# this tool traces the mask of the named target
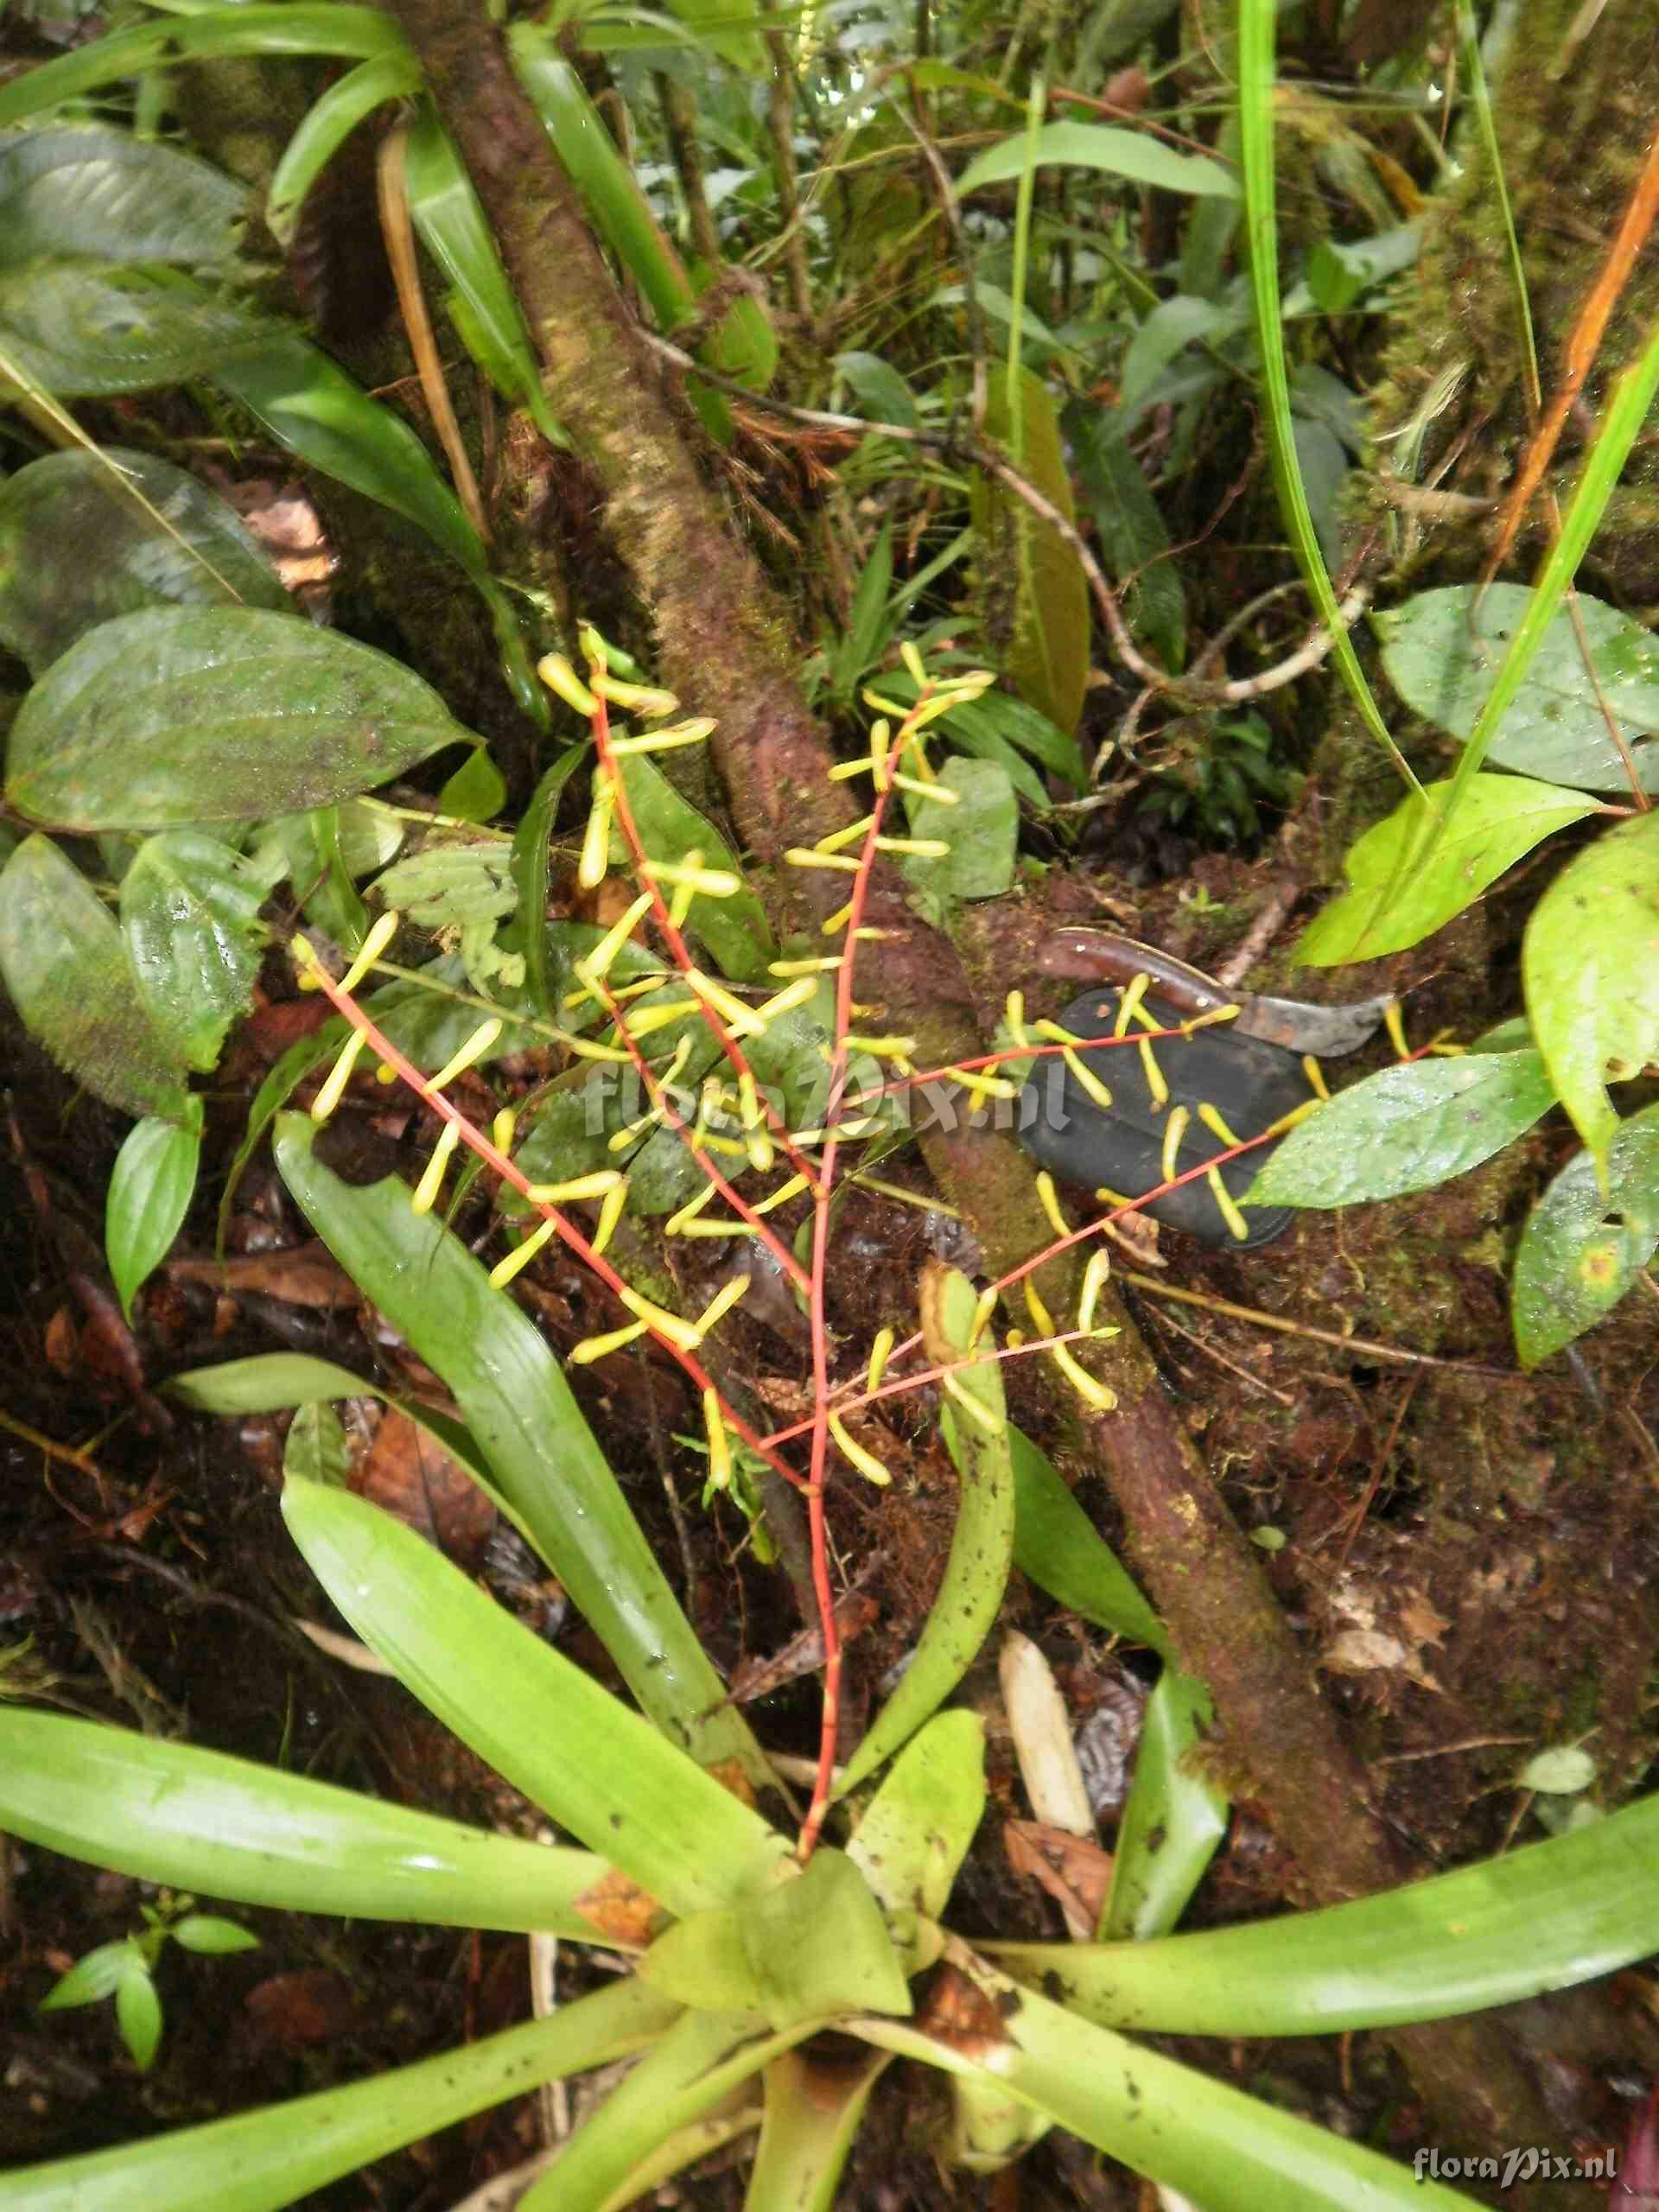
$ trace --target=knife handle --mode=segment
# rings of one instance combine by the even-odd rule
[[[1084,927],[1056,929],[1039,946],[1036,958],[1037,971],[1046,976],[1083,984],[1098,983],[1126,988],[1138,974],[1147,976],[1152,991],[1183,1014],[1198,1015],[1238,1003],[1236,997],[1225,993],[1211,977],[1174,957],[1120,933]]]

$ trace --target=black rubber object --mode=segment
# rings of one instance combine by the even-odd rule
[[[1159,1108],[1147,1084],[1141,1053],[1133,1043],[1096,1046],[1077,1055],[1112,1095],[1109,1111],[1095,1103],[1058,1053],[1046,1056],[1033,1065],[1020,1099],[1020,1141],[1056,1177],[1093,1192],[1103,1187],[1137,1198],[1165,1182],[1162,1154],[1167,1113],[1183,1103],[1192,1116],[1177,1151],[1177,1173],[1185,1173],[1229,1148],[1197,1116],[1200,1103],[1211,1103],[1239,1140],[1259,1135],[1307,1099],[1311,1092],[1299,1057],[1286,1049],[1217,1024],[1150,1045],[1170,1093],[1168,1107]],[[1233,1236],[1204,1177],[1152,1199],[1143,1210],[1154,1218],[1222,1249],[1258,1248],[1282,1234],[1294,1218],[1294,1209],[1244,1206],[1242,1198],[1274,1147],[1268,1144],[1220,1166],[1220,1178],[1250,1228],[1246,1240]],[[1059,1025],[1082,1038],[1112,1035],[1122,994],[1109,987],[1096,987],[1070,1003]],[[1147,1018],[1156,1027],[1178,1027],[1183,1016],[1149,994],[1141,1001]]]

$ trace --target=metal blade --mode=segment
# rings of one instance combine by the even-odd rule
[[[1246,993],[1236,995],[1241,1011],[1233,1026],[1239,1031],[1292,1050],[1320,1058],[1340,1057],[1356,1051],[1373,1036],[1395,1000],[1390,993],[1349,1004],[1326,1007],[1294,1000]]]

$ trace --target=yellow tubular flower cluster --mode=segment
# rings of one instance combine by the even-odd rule
[[[1173,1181],[1179,1171],[1179,1150],[1192,1118],[1188,1109],[1182,1104],[1175,1106],[1166,1119],[1163,1135],[1160,1166],[1163,1179],[1166,1182]]]
[[[418,1215],[431,1211],[439,1194],[448,1162],[459,1142],[461,1125],[452,1121],[446,1121],[411,1199],[411,1210]]]
[[[1079,1329],[1086,1332],[1092,1329],[1098,1298],[1109,1273],[1109,1255],[1103,1247],[1098,1247],[1091,1255],[1085,1268],[1080,1288],[1077,1320]]]
[[[890,1471],[851,1436],[838,1414],[830,1412],[827,1424],[837,1447],[851,1465],[874,1484],[884,1487],[891,1484]]]
[[[1224,1145],[1230,1147],[1236,1147],[1242,1141],[1228,1123],[1217,1108],[1209,1102],[1200,1102],[1198,1110],[1199,1121]]]
[[[1249,1230],[1240,1209],[1225,1185],[1219,1169],[1211,1166],[1205,1179],[1214,1201],[1231,1235],[1241,1243],[1249,1237]]]
[[[1046,1171],[1040,1171],[1035,1179],[1037,1192],[1047,1220],[1058,1236],[1064,1238],[1070,1235],[1070,1227],[1059,1205],[1056,1186],[1052,1174]]]
[[[401,923],[401,916],[397,911],[387,911],[371,926],[357,955],[341,980],[340,989],[347,995],[354,992],[395,936]]]
[[[1310,1053],[1303,1056],[1301,1065],[1305,1077],[1315,1096],[1320,1102],[1328,1103],[1331,1096],[1320,1061],[1313,1055]]]
[[[591,719],[597,710],[597,702],[592,691],[582,681],[568,658],[557,652],[549,652],[538,662],[537,672],[542,682],[575,711],[585,718]]]
[[[526,1236],[520,1243],[491,1270],[488,1280],[491,1287],[499,1289],[505,1287],[519,1273],[530,1264],[556,1232],[556,1224],[545,1219]]]
[[[337,1106],[351,1077],[356,1062],[367,1041],[363,1032],[353,1029],[346,1041],[327,1077],[319,1090],[310,1109],[312,1120],[320,1124],[326,1122]]]
[[[702,1408],[709,1446],[710,1479],[718,1488],[726,1489],[730,1485],[732,1465],[729,1442],[716,1390],[710,1385],[702,1392]]]
[[[872,1393],[879,1389],[896,1339],[893,1327],[885,1326],[878,1333],[872,1346],[867,1376],[866,1389]]]

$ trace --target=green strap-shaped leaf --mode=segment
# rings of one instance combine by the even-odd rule
[[[869,2052],[855,2066],[840,2058],[823,2064],[797,2050],[776,2056],[765,2069],[763,2113],[746,2201],[746,2212],[834,2212],[839,2183],[874,2087],[891,2060],[890,2053]]]
[[[947,1396],[941,1427],[960,1478],[957,1521],[941,1585],[905,1675],[842,1770],[835,1794],[843,1796],[901,1747],[960,1682],[989,1631],[1004,1593],[1014,1551],[1014,1482],[1000,1370],[995,1362],[982,1357],[956,1369],[956,1385],[983,1410],[984,1423],[953,1409]],[[937,1364],[961,1363],[967,1357],[976,1297],[967,1277],[957,1271],[931,1266],[923,1278],[922,1325],[929,1358]]]
[[[672,2028],[677,2009],[631,1977],[592,1993],[543,2019],[355,2084],[118,2148],[10,2173],[4,2183],[7,2212],[274,2212],[402,2147],[550,2081],[594,2068],[652,2043]]]
[[[1445,925],[1545,837],[1596,810],[1596,802],[1584,795],[1518,776],[1480,774],[1466,788],[1450,825],[1441,833],[1440,822],[1452,787],[1449,779],[1427,786],[1423,798],[1410,794],[1351,846],[1343,861],[1349,888],[1329,903],[1305,932],[1295,950],[1299,963],[1329,966],[1406,949]],[[1378,900],[1391,882],[1399,887],[1381,912]]]
[[[201,1099],[192,1093],[180,1122],[149,1116],[137,1122],[124,1140],[111,1170],[105,1201],[105,1249],[110,1271],[124,1313],[130,1320],[135,1294],[170,1248],[188,1208],[197,1179],[203,1117]]]
[[[406,41],[393,20],[376,6],[328,4],[327,0],[315,0],[313,4],[225,6],[185,19],[174,16],[97,38],[77,49],[17,75],[0,89],[0,128],[7,127],[116,83],[181,61],[238,54],[326,54],[356,60],[407,51]]]
[[[551,1848],[484,1830],[210,1751],[71,1718],[0,1706],[0,1827],[40,1846],[151,1882],[271,1909],[516,1931],[545,1929],[580,1941],[594,1934],[574,1904],[604,1872],[605,1861],[579,1851]]]
[[[679,1606],[543,1339],[512,1300],[489,1287],[486,1272],[439,1220],[411,1211],[408,1185],[394,1179],[353,1190],[315,1160],[310,1120],[290,1114],[281,1118],[275,1146],[279,1168],[303,1211],[356,1283],[448,1385],[506,1496],[649,1715],[705,1765],[735,1758],[759,1786],[770,1786],[770,1769]]]
[[[1230,1800],[1192,1761],[1214,1715],[1209,1694],[1200,1681],[1166,1666],[1147,1706],[1132,1783],[1114,1850],[1112,1882],[1100,1930],[1103,1941],[1143,1940],[1168,1934],[1179,1921],[1227,1829]]]
[[[977,156],[956,183],[957,194],[966,194],[984,185],[1020,177],[1028,166],[1063,165],[1082,167],[1161,189],[1192,195],[1237,199],[1239,182],[1226,168],[1209,156],[1180,153],[1143,133],[1111,126],[1060,120],[1004,139]]]
[[[207,821],[236,821],[325,804],[385,781],[449,744],[471,741],[432,689],[388,654],[288,615],[243,608],[151,608],[105,624],[73,645],[30,691],[10,732],[6,795],[18,810],[41,822],[83,831],[122,828],[166,830]]]
[[[1247,1192],[1247,1203],[1329,1207],[1378,1200],[1433,1187],[1480,1164],[1527,1130],[1557,1101],[1541,1053],[1529,1049],[1512,1052],[1471,1054],[1396,1065],[1349,1087],[1289,1132]]]
[[[1529,1370],[1602,1319],[1619,1302],[1659,1247],[1659,1108],[1656,1104],[1622,1122],[1609,1147],[1606,1192],[1600,1188],[1592,1155],[1580,1152],[1557,1175],[1529,1217],[1516,1255],[1511,1287],[1514,1328],[1520,1363]]]
[[[1087,1946],[1056,1944],[986,1946],[1004,1964],[1097,2021],[1135,2031],[1236,2036],[1318,2035],[1461,2015],[1578,1984],[1625,1967],[1659,1947],[1659,1796],[1653,1796],[1581,1827],[1472,1866],[1338,1907],[1149,1942]]]
[[[1059,1603],[1111,1634],[1121,1635],[1169,1657],[1167,1632],[1122,1565],[1096,1530],[1052,1462],[1017,1427],[1009,1429],[1016,1503],[1014,1558],[1020,1570]]]
[[[1648,812],[1612,829],[1560,872],[1535,907],[1522,942],[1522,971],[1529,1020],[1556,1090],[1606,1182],[1609,1151],[1619,1122],[1605,1088],[1607,1080],[1630,1079],[1659,1053],[1659,812]]]
[[[286,248],[292,244],[305,200],[341,145],[369,115],[386,102],[414,94],[423,83],[419,65],[411,50],[406,48],[360,62],[319,95],[304,114],[271,175],[266,199],[265,221],[274,238]]]
[[[415,1531],[349,1491],[289,1479],[282,1494],[284,1517],[308,1563],[357,1633],[385,1659],[412,1694],[505,1777],[677,1915],[739,1902],[763,1888],[789,1853],[788,1841],[653,1727],[488,1597]]]
[[[543,772],[515,831],[512,849],[512,874],[518,893],[518,925],[514,940],[524,955],[526,987],[533,1009],[544,1019],[556,1018],[550,984],[546,921],[549,890],[549,843],[564,785],[588,751],[585,744],[568,747]]]
[[[950,2043],[893,2024],[860,2023],[861,2034],[944,2069],[1011,2090],[1049,2119],[1138,2172],[1217,2212],[1472,2212],[1474,2201],[1358,2145],[1070,2013],[1047,1997],[1012,1984],[960,1945],[950,1955],[1001,2019],[1001,2033],[989,2066]]]
[[[181,1120],[187,1109],[183,1065],[159,1033],[148,1014],[120,931],[88,882],[48,837],[35,834],[19,844],[0,874],[0,975],[25,1026],[60,1065],[96,1095],[131,1115]]]
[[[1089,666],[1090,609],[1088,583],[1073,547],[996,479],[983,472],[976,472],[972,514],[979,541],[979,583],[984,628],[995,654],[1020,696],[1069,738],[1077,728]],[[1014,467],[1040,491],[1069,523],[1076,519],[1070,477],[1061,449],[1057,409],[1045,381],[1024,369],[1017,434],[1003,378],[993,378],[983,428],[986,439],[1005,448]]]
[[[899,1753],[859,1820],[846,1851],[881,1904],[912,1973],[932,1961],[920,1953],[922,1923],[940,1919],[986,1808],[984,1725],[978,1713],[952,1709],[935,1715]]]

